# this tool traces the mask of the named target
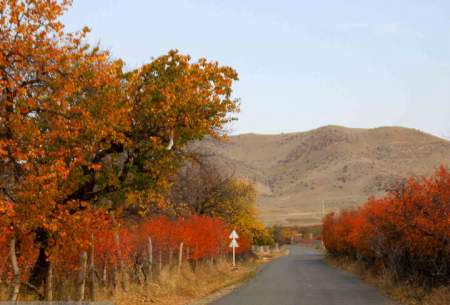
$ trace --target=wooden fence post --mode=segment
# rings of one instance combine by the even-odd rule
[[[169,267],[170,269],[172,265],[173,252],[173,250],[171,247],[169,250],[169,257],[168,261]]]
[[[93,240],[93,236],[91,236],[91,238],[92,244],[90,245],[89,254],[88,275],[89,300],[91,301],[95,301],[95,260],[94,262],[95,257]]]
[[[12,238],[10,242],[10,256],[11,262],[13,269],[13,287],[10,300],[16,302],[19,294],[20,288],[20,270],[18,266],[16,252],[16,239]]]
[[[87,270],[87,255],[86,251],[82,251],[80,255],[80,269],[78,275],[77,282],[77,286],[78,294],[77,299],[78,301],[82,301],[84,300],[85,290],[86,268]]]
[[[183,251],[183,242],[181,242],[179,246],[179,250],[178,263],[178,274],[180,274],[182,265]]]
[[[160,248],[159,251],[159,274],[161,274],[162,270],[162,248]]]
[[[102,273],[102,286],[105,287],[109,286],[108,283],[108,268],[107,257],[105,253],[104,257],[104,261]]]
[[[148,237],[148,266],[149,280],[150,282],[153,281],[153,248],[152,241],[151,237]]]
[[[45,280],[44,292],[46,301],[52,301],[53,299],[53,288],[52,284],[53,278],[52,264],[53,263],[49,262],[48,271]]]
[[[121,250],[121,245],[119,232],[119,228],[116,220],[114,214],[112,214],[112,220],[113,224],[115,227],[113,236],[114,242],[116,249],[117,256],[119,263],[120,282],[123,290],[126,291],[126,284],[124,263]]]

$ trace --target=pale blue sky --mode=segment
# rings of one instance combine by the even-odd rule
[[[100,41],[102,47],[110,50],[114,56],[125,60],[131,69],[175,48],[196,58],[205,57],[233,67],[239,72],[240,80],[235,87],[235,95],[241,99],[242,108],[238,122],[233,125],[233,133],[276,133],[309,130],[323,125],[334,124],[352,127],[374,127],[388,125],[397,125],[416,128],[442,136],[450,136],[450,1],[444,0],[301,1],[225,0],[221,1],[191,0],[170,1],[142,0],[75,0],[73,6],[63,18],[68,30],[79,30],[86,24],[93,29],[89,40],[95,42]]]

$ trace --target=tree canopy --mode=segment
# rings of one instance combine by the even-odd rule
[[[169,185],[168,178],[176,172],[184,157],[184,145],[191,140],[200,139],[207,135],[215,137],[222,137],[224,128],[238,110],[238,101],[232,97],[232,84],[239,78],[233,69],[203,58],[193,62],[190,57],[173,50],[132,71],[125,71],[123,60],[111,58],[108,52],[87,43],[88,27],[76,33],[66,33],[59,18],[70,5],[72,1],[38,0],[0,0],[0,219],[11,235],[18,237],[33,233],[40,248],[41,267],[54,245],[63,240],[68,231],[83,234],[86,223],[100,221],[100,211],[117,213],[139,203],[138,213],[145,214],[151,205],[166,205],[164,197]]]

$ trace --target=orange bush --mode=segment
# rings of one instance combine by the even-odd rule
[[[392,190],[383,198],[378,199],[370,198],[366,204],[355,211],[343,211],[340,215],[328,214],[323,221],[323,239],[325,246],[330,254],[338,256],[348,256],[390,269],[401,279],[420,279],[432,285],[439,283],[448,283],[450,278],[450,171],[441,166],[432,178],[412,178]]]
[[[158,257],[161,252],[163,259],[163,264],[167,264],[170,255],[177,259],[180,242],[184,243],[183,260],[195,261],[214,258],[229,253],[229,240],[228,236],[232,228],[218,218],[202,216],[194,216],[172,220],[164,216],[150,218],[138,224],[121,227],[116,227],[100,212],[90,219],[79,219],[79,226],[83,228],[83,235],[79,231],[75,233],[65,231],[51,239],[54,246],[49,258],[53,266],[54,275],[59,278],[69,278],[76,275],[80,267],[80,253],[93,247],[95,258],[95,268],[100,275],[102,270],[116,270],[121,261],[127,270],[133,273],[140,267],[148,265],[148,238],[152,238],[154,264],[159,263]],[[16,236],[20,241],[18,248],[18,260],[22,279],[26,282],[38,253],[38,249],[34,242],[35,236],[32,234],[27,236]],[[7,227],[0,227],[1,232],[0,237],[0,279],[6,282],[11,280],[12,276],[9,253],[9,242],[12,231]],[[243,235],[239,240],[240,247],[236,250],[238,254],[249,251],[251,247],[250,240]],[[120,242],[119,252],[113,238],[117,231]]]
[[[122,228],[119,230],[120,240],[120,258],[130,265],[137,261],[141,261],[148,256],[148,239],[151,237],[154,255],[161,253],[166,258],[172,253],[177,253],[180,243],[183,242],[184,248],[184,258],[189,250],[189,260],[198,260],[217,257],[224,254],[228,251],[229,240],[228,236],[231,230],[230,226],[218,218],[194,215],[188,218],[182,218],[171,220],[168,217],[162,216],[151,218],[137,225],[127,228]],[[113,228],[112,227],[106,227],[96,232],[95,237],[94,246],[99,266],[105,264],[116,264],[118,259],[113,240]],[[241,237],[240,241],[240,246],[237,250],[237,254],[249,251],[251,247],[250,241],[246,237]]]

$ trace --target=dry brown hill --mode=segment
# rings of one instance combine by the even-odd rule
[[[430,175],[441,163],[450,167],[450,142],[417,130],[398,127],[386,127],[371,129],[357,129],[334,126],[326,126],[311,131],[274,135],[249,134],[233,136],[225,142],[208,139],[200,143],[200,149],[209,153],[225,169],[235,171],[237,176],[246,177],[257,184],[260,193],[257,204],[262,221],[269,223],[306,225],[319,222],[325,206],[325,212],[360,204],[370,195],[382,195],[386,185],[396,180],[413,175]]]

